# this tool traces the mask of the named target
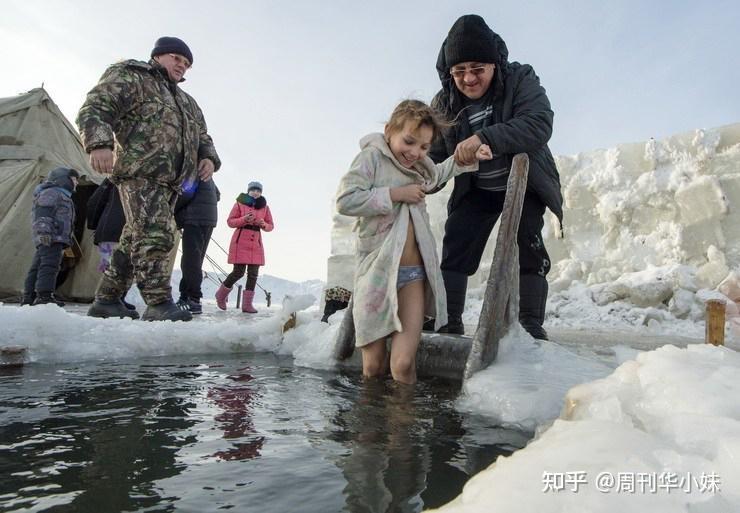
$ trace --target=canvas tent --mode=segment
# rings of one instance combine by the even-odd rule
[[[41,183],[52,169],[61,166],[74,168],[80,172],[81,178],[77,191],[73,196],[77,213],[75,235],[80,244],[81,254],[79,258],[65,260],[65,267],[58,282],[57,295],[62,298],[83,301],[92,300],[100,274],[97,270],[98,253],[92,242],[92,232],[85,228],[86,201],[104,177],[90,168],[76,129],[64,116],[43,87],[15,97],[0,99],[0,246],[0,301],[17,301],[22,295],[24,280],[34,253],[31,235],[30,216],[34,188]]]

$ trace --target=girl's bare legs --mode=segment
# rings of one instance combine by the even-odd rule
[[[394,379],[400,383],[411,384],[416,383],[416,353],[420,340],[424,316],[425,298],[425,280],[419,280],[407,284],[398,291],[399,308],[398,313],[403,328],[403,332],[394,332],[392,339],[390,363],[391,373]]]
[[[370,378],[379,377],[386,373],[386,339],[383,338],[361,347],[362,353],[363,377]]]

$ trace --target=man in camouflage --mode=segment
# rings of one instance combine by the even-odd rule
[[[147,306],[142,318],[146,320],[191,320],[191,313],[180,308],[172,301],[168,257],[174,245],[175,229],[173,214],[175,201],[182,190],[199,179],[207,181],[221,165],[201,111],[195,100],[178,86],[193,61],[192,52],[182,40],[171,36],[157,39],[149,61],[127,60],[110,66],[95,87],[90,91],[77,119],[85,150],[89,153],[92,167],[100,173],[109,174],[118,188],[126,219],[119,245],[96,291],[96,298],[87,315],[97,317],[137,317],[119,300],[135,279]]]

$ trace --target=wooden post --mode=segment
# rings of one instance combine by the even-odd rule
[[[352,310],[353,310],[353,298],[351,297],[340,325],[337,335],[334,351],[334,358],[340,361],[350,358],[354,352],[355,344],[355,333]]]
[[[284,324],[282,328],[283,333],[295,327],[297,322],[297,316],[296,312],[292,312],[294,313],[291,313],[288,319]]]
[[[716,346],[720,345],[724,345],[725,323],[725,301],[717,299],[711,299],[706,302],[705,329],[705,343],[712,344]]]
[[[486,286],[483,303],[479,320],[465,368],[464,379],[470,378],[474,373],[487,367],[496,359],[499,342],[506,334],[512,324],[518,322],[519,312],[519,254],[517,242],[517,235],[528,177],[529,163],[528,154],[522,153],[513,158],[511,169],[507,183],[507,187],[494,254]]]
[[[240,308],[241,304],[242,290],[242,285],[238,285],[237,288],[236,309]]]

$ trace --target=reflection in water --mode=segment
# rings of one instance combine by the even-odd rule
[[[348,482],[345,491],[349,511],[356,512],[417,511],[419,507],[410,503],[409,499],[417,496],[423,488],[423,481],[428,465],[428,449],[414,440],[413,431],[415,427],[414,419],[413,386],[375,380],[367,380],[362,383],[360,395],[353,409],[348,413],[348,422],[341,422],[349,429],[351,441],[349,445],[351,453],[339,463]]]
[[[207,397],[224,410],[213,418],[224,433],[223,438],[235,440],[231,449],[217,451],[214,456],[223,460],[244,460],[259,457],[265,438],[257,435],[252,421],[251,406],[258,396],[253,387],[246,385],[236,385],[232,386],[216,386],[210,389]],[[239,383],[244,383],[254,380],[253,376],[248,373],[249,367],[239,369],[237,374],[228,376],[229,379]]]
[[[355,513],[400,512],[418,512],[425,508],[441,506],[457,496],[470,476],[486,467],[500,455],[509,455],[516,448],[506,443],[501,445],[461,447],[460,441],[467,434],[460,417],[447,403],[447,408],[438,408],[445,398],[436,397],[423,382],[411,387],[393,381],[367,380],[361,383],[358,399],[350,409],[339,412],[333,422],[339,429],[340,437],[349,448],[349,453],[336,461],[347,481],[344,491],[348,511]],[[457,387],[447,385],[448,403],[454,396]],[[527,436],[507,437],[511,440],[524,445]]]
[[[415,512],[442,505],[457,496],[471,475],[526,443],[529,435],[491,427],[490,420],[460,415],[453,407],[460,386],[440,380],[424,380],[412,388],[389,381],[364,381],[358,376],[293,367],[291,360],[263,354],[249,354],[249,367],[243,366],[244,355],[218,355],[214,365],[204,364],[201,356],[187,356],[127,362],[64,366],[33,365],[0,375],[0,513],[20,510],[94,513],[125,511],[214,511],[226,509],[242,512],[290,511],[313,512]]]

